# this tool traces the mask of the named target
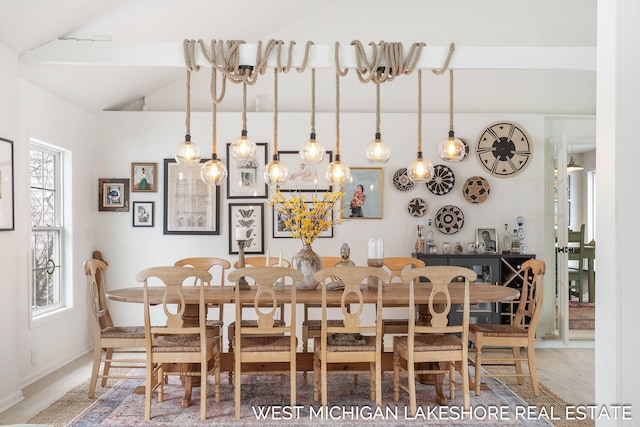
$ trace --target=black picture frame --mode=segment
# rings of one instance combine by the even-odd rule
[[[268,187],[263,176],[264,168],[267,163],[268,147],[268,143],[264,142],[256,143],[256,154],[254,159],[240,162],[231,156],[230,151],[230,143],[226,143],[226,155],[228,175],[226,182],[227,198],[232,199],[263,198],[267,198],[268,194]]]
[[[154,227],[155,219],[155,202],[151,201],[132,201],[132,227]]]
[[[289,180],[279,186],[281,191],[316,191],[321,192],[332,191],[332,186],[325,180],[325,172],[327,167],[333,160],[333,152],[329,150],[325,152],[325,156],[322,162],[316,165],[306,165],[299,156],[299,151],[279,151],[280,162],[288,169],[289,175]]]
[[[244,227],[247,231],[247,243],[244,250],[245,254],[265,254],[264,241],[264,203],[229,203],[228,207],[229,213],[229,254],[239,254],[239,247],[235,239],[236,226]]]
[[[0,138],[0,231],[11,231],[15,230],[15,210],[14,187],[14,173],[13,150],[13,141],[4,138]]]
[[[164,179],[163,234],[184,235],[220,235],[220,186],[209,186],[200,178],[200,167],[182,166],[173,159],[164,159]],[[205,163],[206,159],[200,162]]]
[[[290,234],[288,230],[283,229],[282,218],[282,214],[278,210],[278,206],[272,206],[272,238],[293,238]],[[318,238],[333,238],[333,231],[334,227],[332,226],[326,230],[318,235]],[[298,195],[305,195],[307,200],[310,200],[306,204],[312,203],[312,199],[315,194],[312,192],[299,192]],[[333,209],[330,214],[331,218],[332,222],[335,214]]]
[[[110,178],[99,178],[99,187],[98,191],[99,195],[98,206],[98,211],[115,212],[129,212],[129,184],[130,180],[128,178],[124,179]]]

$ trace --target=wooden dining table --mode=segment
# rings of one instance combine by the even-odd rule
[[[515,301],[519,296],[519,290],[510,287],[483,283],[472,283],[469,288],[470,304]],[[388,283],[383,285],[382,300],[391,306],[409,305],[409,287],[403,283]],[[204,293],[206,303],[219,304],[236,304],[234,286],[207,286]],[[186,286],[183,289],[186,306],[183,317],[187,323],[197,324],[199,295],[198,288]],[[130,303],[143,303],[143,287],[137,286],[107,291],[107,297],[114,301]],[[322,297],[320,288],[313,290],[296,290],[296,304],[320,304]],[[415,288],[415,302],[423,307],[428,306],[432,288],[430,282]],[[313,353],[298,353],[296,364],[299,371],[313,371]],[[452,304],[462,304],[464,297],[464,283],[452,283],[449,288]],[[164,293],[164,286],[149,286],[149,300],[151,304],[161,304]],[[232,371],[234,366],[233,353],[226,352],[221,355],[221,371]],[[288,285],[277,291],[279,303],[292,303],[292,287]],[[382,356],[382,371],[393,371],[393,352],[384,352]],[[362,293],[365,304],[376,304],[377,290],[365,288]],[[240,303],[253,303],[256,290],[241,290]],[[329,291],[327,295],[327,302],[337,304],[342,296],[342,292]],[[261,371],[269,371],[271,367],[265,362],[251,368]],[[440,292],[433,298],[436,303],[447,303]],[[188,404],[191,391],[186,389],[184,401]],[[421,310],[422,316],[428,316],[427,311]],[[272,301],[265,299],[265,303]]]

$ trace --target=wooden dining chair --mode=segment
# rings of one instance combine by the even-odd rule
[[[578,301],[582,302],[584,293],[582,276],[584,272],[584,262],[585,228],[585,224],[582,224],[579,231],[568,230],[568,245],[572,250],[568,253],[568,261],[575,265],[568,267],[569,297],[574,296],[578,298]]]
[[[442,381],[444,374],[449,373],[449,399],[455,399],[455,376],[456,364],[460,365],[461,383],[460,387],[463,395],[463,406],[465,410],[469,409],[468,343],[470,302],[469,295],[469,284],[477,278],[476,273],[466,267],[450,266],[428,266],[403,272],[403,280],[409,282],[409,315],[408,334],[404,336],[395,336],[393,343],[394,377],[394,401],[399,401],[399,393],[401,389],[409,394],[410,412],[414,417],[417,409],[415,380],[417,374],[425,374],[436,375],[436,394],[443,397],[442,388]],[[463,320],[461,324],[450,324],[448,317],[452,307],[449,287],[454,280],[462,277],[464,280]],[[415,295],[417,287],[432,287],[428,307],[431,318],[428,324],[418,323],[416,314]],[[400,371],[407,373],[407,385],[400,383]],[[420,279],[427,278],[430,284]],[[439,398],[439,403],[445,404]]]
[[[233,338],[234,370],[235,377],[234,386],[235,416],[240,419],[241,411],[241,375],[262,375],[276,373],[283,374],[282,370],[275,371],[265,371],[264,362],[288,362],[290,379],[290,394],[291,408],[296,405],[296,352],[297,348],[296,325],[296,309],[290,310],[288,322],[280,324],[276,318],[276,314],[280,305],[278,297],[282,291],[277,289],[275,283],[283,278],[289,278],[295,281],[301,281],[304,276],[300,271],[284,267],[253,267],[235,270],[229,274],[229,281],[236,282],[242,277],[250,278],[254,283],[252,290],[241,290],[239,286],[235,286],[235,308],[236,326]],[[242,317],[243,303],[247,294],[251,296],[251,305],[257,318],[255,326],[245,326]],[[291,286],[291,297],[290,302],[295,308],[296,300],[296,286]],[[259,369],[250,369],[248,363],[258,363]]]
[[[381,342],[382,332],[381,319],[383,303],[382,296],[382,284],[388,280],[389,274],[381,268],[363,267],[334,267],[321,270],[314,275],[315,279],[321,282],[328,278],[338,278],[344,285],[344,289],[328,290],[326,285],[321,284],[322,300],[321,335],[314,338],[314,401],[321,399],[322,406],[326,407],[328,400],[328,365],[356,363],[364,362],[369,364],[370,388],[370,399],[375,400],[377,407],[382,404],[381,387],[381,361],[382,351]],[[375,311],[376,315],[372,322],[367,322],[363,315],[365,306],[361,287],[371,277],[376,278],[377,284]],[[341,324],[328,324],[328,309],[333,306],[328,301],[328,292],[341,294],[340,304]],[[342,369],[331,372],[340,373],[351,373],[362,372],[349,369]]]
[[[105,294],[105,272],[108,266],[104,261],[97,259],[89,259],[84,262],[84,269],[86,277],[86,296],[91,328],[93,333],[94,348],[93,361],[88,396],[93,398],[98,378],[102,379],[101,386],[106,386],[108,378],[120,379],[125,378],[144,379],[144,376],[138,376],[122,374],[119,369],[115,374],[110,370],[119,368],[128,369],[145,367],[144,351],[145,347],[145,339],[144,326],[115,326],[109,311]],[[114,358],[115,354],[127,353],[127,357]],[[99,370],[102,364],[102,372]]]
[[[213,274],[217,272],[217,280],[212,281],[211,283],[222,287],[225,286],[226,272],[231,266],[230,262],[223,258],[209,257],[192,257],[190,258],[184,258],[179,260],[174,263],[175,266],[183,266],[192,267],[200,270],[207,271]],[[210,319],[207,315],[207,328],[217,335],[222,336],[222,332],[224,323],[224,304],[208,304],[208,309],[217,309],[218,313],[217,319]]]
[[[535,358],[535,335],[543,304],[543,278],[546,268],[545,262],[537,259],[531,259],[522,264],[521,270],[524,278],[518,308],[511,324],[474,324],[469,326],[469,340],[475,345],[475,357],[473,361],[475,373],[475,394],[480,395],[481,377],[518,377],[518,384],[523,384],[525,376],[531,379],[535,396],[539,396],[539,387],[537,377]],[[484,372],[482,367],[491,364],[503,365],[508,364],[515,367],[515,372],[503,374],[492,374]],[[487,347],[493,352],[508,352],[504,357],[494,356],[488,357],[482,354]],[[528,372],[524,374],[520,361],[528,361]],[[526,357],[522,356],[521,351],[524,347],[526,351]]]
[[[153,391],[158,390],[158,402],[163,402],[164,394],[163,389],[167,374],[178,374],[185,379],[185,388],[190,390],[192,386],[192,377],[200,377],[200,420],[206,420],[206,407],[208,386],[207,379],[211,371],[215,377],[215,401],[220,402],[220,337],[207,334],[206,321],[207,306],[205,302],[205,285],[213,279],[209,272],[183,266],[164,266],[144,269],[136,274],[136,281],[143,282],[144,296],[144,312],[146,355],[145,420],[150,420]],[[198,296],[198,315],[196,324],[188,324],[194,320],[185,316],[188,310],[184,294],[184,284],[193,280],[200,281]],[[149,281],[158,281],[164,288],[164,294],[160,310],[154,310],[154,318],[163,320],[151,322],[152,305],[149,300]],[[165,364],[171,367],[171,372],[165,372]]]

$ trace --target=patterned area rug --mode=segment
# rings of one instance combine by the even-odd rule
[[[461,419],[462,401],[459,391],[449,406],[437,407],[433,386],[417,384],[419,412],[415,418],[404,413],[409,400],[403,392],[399,402],[394,402],[392,374],[386,372],[383,383],[383,407],[377,411],[374,402],[369,400],[368,378],[360,375],[360,385],[354,387],[352,375],[332,375],[329,379],[332,385],[329,395],[331,413],[324,420],[318,411],[319,405],[313,399],[313,384],[303,385],[300,373],[298,380],[298,409],[289,407],[288,378],[283,386],[278,376],[243,377],[242,393],[243,399],[241,419],[237,420],[234,415],[233,386],[229,385],[225,373],[221,380],[221,403],[214,403],[211,390],[207,408],[207,421],[199,420],[199,391],[195,391],[190,408],[184,409],[179,406],[183,391],[178,378],[172,377],[165,389],[165,401],[159,404],[154,396],[151,421],[144,421],[144,395],[131,393],[134,388],[143,383],[139,380],[122,380],[111,386],[97,388],[95,399],[87,398],[87,384],[79,386],[27,422],[63,426],[201,426],[210,425],[231,426],[250,425],[263,427],[289,425],[339,426],[372,425],[416,426],[420,425],[443,426],[473,425],[478,426],[550,426],[588,426],[594,424],[550,419],[564,413],[564,402],[543,386],[537,402],[525,401],[501,382],[490,378],[486,380],[490,388],[477,397],[471,392],[472,413]],[[527,382],[521,387],[514,381],[513,388],[520,388],[525,393],[532,388]]]

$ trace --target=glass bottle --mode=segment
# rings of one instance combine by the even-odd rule
[[[422,226],[421,224],[417,226],[417,238],[415,248],[417,254],[424,254],[425,252],[425,240],[423,234],[423,224]]]
[[[513,232],[511,236],[511,253],[515,254],[519,254],[520,252],[520,240],[518,234],[518,230],[513,228]]]
[[[518,231],[518,237],[520,241],[520,253],[526,253],[525,237],[525,233],[523,227],[524,219],[521,215],[517,217]]]
[[[507,254],[510,253],[511,247],[511,236],[508,230],[508,224],[504,224],[504,231],[501,236],[501,250],[503,254]]]
[[[432,226],[432,221],[429,217],[428,221],[428,225],[426,235],[426,243],[427,249],[429,253],[435,253],[437,249],[435,245],[434,238],[434,232]]]
[[[442,243],[442,253],[444,254],[448,254],[452,251],[451,250],[450,242],[446,241]]]

